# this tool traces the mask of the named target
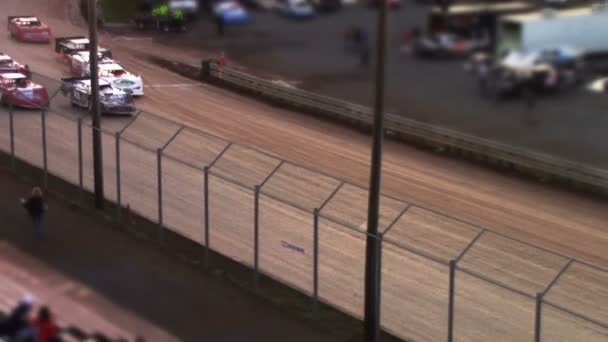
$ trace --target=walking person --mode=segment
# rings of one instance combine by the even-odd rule
[[[360,42],[359,49],[360,63],[361,67],[365,67],[369,66],[370,58],[370,49],[371,51],[369,36],[368,32],[361,28],[360,33]]]
[[[223,15],[219,14],[217,15],[216,16],[216,23],[217,33],[219,37],[223,37],[225,32],[225,23]]]
[[[360,52],[360,63],[361,67],[365,68],[369,66],[370,60],[370,48],[369,43],[365,42],[361,45]]]
[[[27,211],[32,221],[34,233],[37,238],[41,238],[43,233],[43,217],[48,208],[46,203],[43,198],[42,190],[38,187],[33,187],[31,195],[28,199],[21,199],[21,203]]]

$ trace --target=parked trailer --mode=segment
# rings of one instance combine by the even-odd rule
[[[551,9],[526,14],[505,16],[500,19],[498,34],[499,39],[496,52],[500,54],[510,50],[525,50],[529,51],[547,49],[558,47],[569,47],[577,49],[587,54],[602,54],[608,51],[608,9],[604,6],[589,7],[558,11]]]

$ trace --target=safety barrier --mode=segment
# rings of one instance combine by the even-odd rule
[[[534,175],[544,180],[553,179],[579,184],[603,193],[608,192],[608,171],[591,166],[566,160],[546,154],[504,144],[462,133],[449,129],[416,121],[402,116],[388,113],[385,117],[385,131],[387,135],[410,141],[412,140],[432,147],[439,151],[447,151],[468,155],[476,159],[497,163],[503,166]],[[373,120],[373,113],[370,108],[345,101],[282,85],[227,67],[221,66],[214,60],[205,60],[202,64],[200,76],[202,80],[246,91],[256,96],[297,109],[308,111],[362,127],[370,128]]]

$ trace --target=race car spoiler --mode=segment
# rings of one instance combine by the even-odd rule
[[[61,81],[65,83],[72,83],[76,81],[88,80],[91,78],[86,76],[84,77],[77,77],[61,78]]]
[[[8,16],[8,21],[10,22],[12,20],[16,18],[38,18],[34,15],[19,15],[15,16]]]
[[[64,42],[71,40],[78,39],[88,39],[88,37],[84,36],[71,36],[69,37],[57,37],[55,40],[55,52],[60,53],[62,52],[61,44]],[[106,48],[98,47],[98,51],[101,55],[103,57],[112,58],[112,54],[110,50]]]
[[[16,16],[8,16],[7,23],[7,29],[9,26],[11,21],[16,18],[22,18],[37,17],[33,15],[18,15]]]
[[[72,36],[70,37],[57,37],[55,40],[55,52],[60,53],[61,51],[61,43],[63,43],[63,42],[75,39],[87,39],[87,37],[83,36]]]
[[[71,77],[69,78],[61,78],[62,83],[61,84],[60,90],[65,94],[71,90],[74,86],[74,82],[85,80],[89,80],[91,78],[89,77]]]

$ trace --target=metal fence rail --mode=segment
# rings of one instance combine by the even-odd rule
[[[103,130],[103,141],[107,199],[117,204],[116,221],[122,221],[122,207],[127,207],[158,225],[158,239],[163,240],[163,230],[168,229],[252,268],[252,278],[256,284],[261,273],[311,296],[314,302],[321,301],[360,318],[363,314],[366,189],[329,175],[317,172],[258,150],[227,141],[219,137],[173,123],[145,111],[130,119],[107,120]],[[382,233],[374,237],[382,241],[382,327],[398,337],[423,341],[453,340],[608,341],[608,271],[433,211],[383,195],[380,219]],[[93,190],[91,132],[88,119],[57,98],[47,112],[0,109],[0,149],[15,159],[20,159],[79,187],[82,193]]]
[[[490,160],[495,160],[513,165],[522,170],[527,170],[540,174],[591,186],[606,192],[608,188],[608,174],[605,170],[584,164],[562,159],[546,154],[515,147],[465,134],[449,129],[424,123],[389,113],[385,117],[385,126],[387,132],[410,139],[414,139],[437,147],[460,150]],[[202,77],[212,80],[217,80],[226,84],[250,91],[263,98],[267,98],[299,108],[303,108],[316,111],[328,116],[367,127],[371,126],[373,115],[370,108],[345,101],[320,95],[299,89],[287,87],[245,73],[228,67],[220,67],[215,60],[203,61]]]

